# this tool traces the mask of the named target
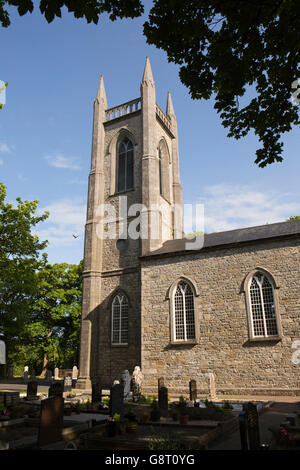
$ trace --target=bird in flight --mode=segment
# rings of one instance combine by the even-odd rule
[[[80,235],[75,236],[77,235],[72,234],[74,238],[78,238],[79,236]]]

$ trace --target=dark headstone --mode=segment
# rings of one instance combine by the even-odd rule
[[[249,450],[259,450],[260,446],[259,420],[257,407],[254,403],[249,402],[246,409],[247,428],[248,440],[248,446]]]
[[[12,365],[8,365],[7,368],[7,378],[9,378],[10,379],[14,377],[14,366]]]
[[[38,386],[38,382],[35,380],[29,380],[27,384],[27,400],[34,400],[38,399],[37,392]]]
[[[168,389],[165,387],[161,387],[159,390],[158,396],[159,408],[160,408],[164,411],[167,411],[168,409]]]
[[[128,370],[124,370],[121,376],[120,383],[123,385],[124,389],[124,399],[128,399],[130,397],[131,381],[131,377]]]
[[[124,413],[124,388],[123,384],[116,384],[111,387],[110,392],[109,412],[110,416],[112,416],[116,413],[121,415],[122,417]]]
[[[56,381],[50,385],[48,392],[48,396],[49,398],[53,396],[58,396],[62,397],[63,395],[64,388],[63,386],[63,382],[61,381]]]
[[[189,384],[190,400],[190,401],[194,401],[197,400],[197,385],[195,380],[190,380]]]
[[[100,403],[102,400],[102,389],[100,381],[97,380],[92,382],[92,403]]]
[[[70,392],[72,389],[72,377],[69,373],[69,375],[65,376],[64,381],[64,392]]]
[[[38,448],[62,440],[63,419],[64,411],[64,399],[59,396],[55,396],[41,401],[40,421],[38,435]]]
[[[48,381],[51,381],[52,379],[52,372],[51,370],[47,370],[46,373],[46,377],[44,378]]]
[[[158,389],[160,389],[160,388],[165,386],[164,383],[164,377],[160,377],[158,380]]]
[[[245,411],[241,411],[239,414],[239,426],[240,436],[241,446],[241,450],[248,450],[247,434],[246,417],[246,413]]]

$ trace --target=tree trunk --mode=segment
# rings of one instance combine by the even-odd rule
[[[44,352],[43,362],[43,366],[42,371],[40,375],[41,378],[44,378],[46,376],[47,366],[49,361],[48,360],[48,356],[47,352]]]

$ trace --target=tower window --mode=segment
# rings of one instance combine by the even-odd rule
[[[112,344],[127,345],[128,343],[128,301],[127,297],[123,294],[119,294],[114,297],[112,304],[112,325],[111,340]]]
[[[117,192],[122,192],[127,191],[133,188],[133,145],[131,141],[127,138],[118,143],[117,160]]]
[[[163,195],[163,178],[162,161],[162,152],[160,147],[158,150],[159,168],[159,183],[160,195]]]

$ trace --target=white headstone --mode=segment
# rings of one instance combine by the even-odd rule
[[[72,373],[72,378],[73,380],[77,380],[78,376],[78,370],[77,366],[73,366]]]
[[[30,367],[26,366],[24,368],[24,372],[28,372],[29,368]]]
[[[6,347],[5,342],[1,340],[0,343],[0,364],[6,364]]]
[[[59,369],[56,367],[54,370],[54,379],[57,380],[59,379]]]

